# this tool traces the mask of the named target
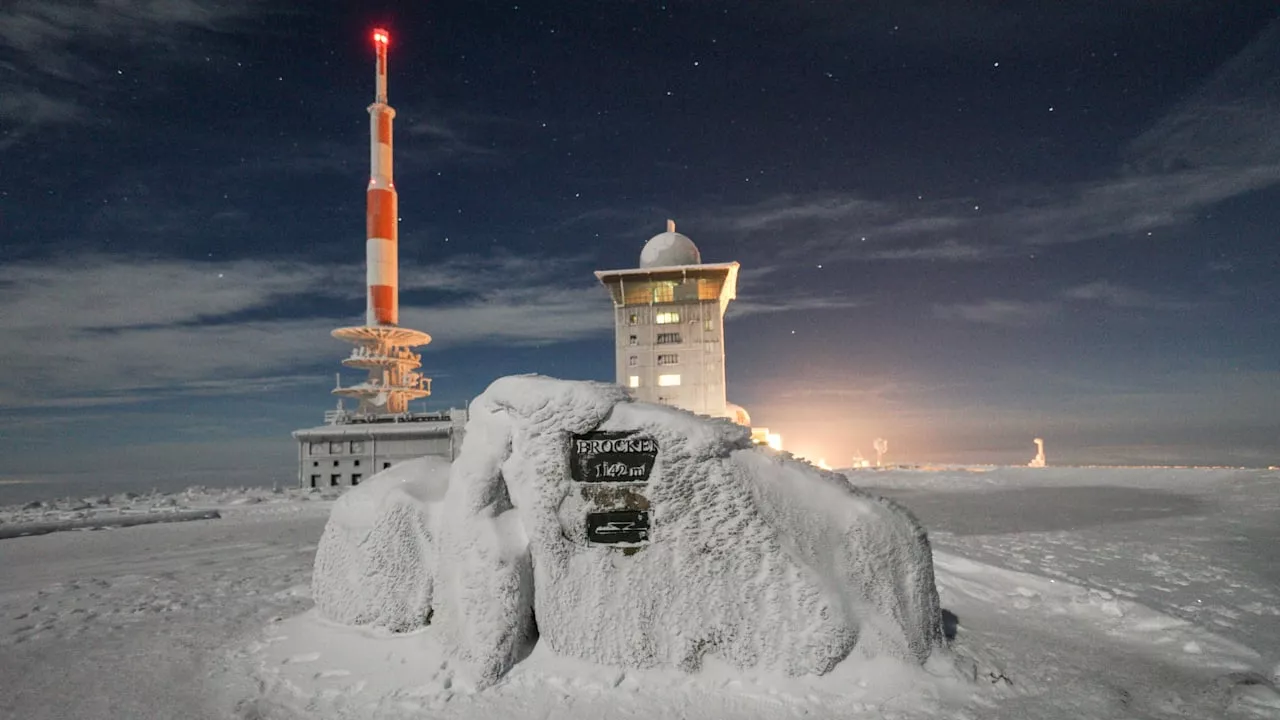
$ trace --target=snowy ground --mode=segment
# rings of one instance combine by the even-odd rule
[[[605,717],[772,718],[776,717],[935,718],[1280,718],[1280,697],[1272,687],[1280,673],[1280,472],[1213,470],[1006,468],[980,470],[855,472],[854,482],[902,500],[931,528],[943,605],[955,618],[956,651],[975,660],[977,682],[960,681],[936,667],[913,673],[889,664],[847,669],[838,677],[809,681],[744,676],[710,665],[698,676],[626,672],[569,662],[536,650],[499,686],[473,694],[467,670],[439,654],[429,631],[391,639],[327,624],[308,610],[311,563],[331,502],[303,492],[213,491],[157,496],[64,501],[52,507],[0,509],[0,523],[53,519],[105,508],[218,508],[223,519],[0,540],[0,717],[24,718]]]

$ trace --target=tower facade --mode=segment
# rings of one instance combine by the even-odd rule
[[[393,121],[396,111],[388,104],[387,89],[389,33],[383,29],[373,31],[375,54],[375,99],[367,108],[370,118],[370,177],[366,191],[366,321],[364,326],[335,329],[331,335],[356,345],[342,365],[367,371],[367,378],[361,383],[343,388],[340,381],[332,393],[359,401],[356,414],[362,416],[407,414],[409,401],[430,395],[430,380],[419,373],[421,357],[410,348],[428,344],[431,339],[427,333],[400,327],[398,321],[398,199],[393,178]]]
[[[726,400],[723,319],[728,303],[735,298],[739,263],[702,264],[699,250],[689,238],[675,231],[675,222],[668,220],[667,231],[651,238],[643,248],[638,269],[598,271],[594,274],[610,292],[615,310],[616,383],[628,388],[638,400],[673,405],[699,414],[717,417],[731,417],[733,409]]]

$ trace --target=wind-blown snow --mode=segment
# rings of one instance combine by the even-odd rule
[[[317,607],[328,618],[345,624],[378,626],[397,632],[424,626],[430,620],[435,569],[434,528],[439,526],[438,513],[449,481],[450,463],[445,459],[429,456],[397,464],[375,475],[337,500],[316,552],[312,591]]]
[[[927,536],[911,515],[892,503],[860,493],[841,478],[751,444],[748,430],[727,421],[707,419],[668,407],[629,402],[617,386],[525,376],[499,379],[473,403],[466,438],[446,495],[435,612],[442,636],[463,657],[482,664],[481,682],[491,682],[512,667],[534,630],[555,653],[598,663],[638,668],[667,667],[696,670],[710,654],[732,665],[795,675],[827,673],[856,648],[862,657],[887,656],[920,664],[942,640],[941,621]],[[592,502],[569,474],[570,436],[594,429],[637,432],[656,439],[660,450],[651,478],[640,491],[650,504],[653,542],[631,554],[587,542],[584,520]]]

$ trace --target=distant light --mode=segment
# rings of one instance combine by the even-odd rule
[[[387,31],[382,29],[375,29],[373,32],[373,39],[375,43],[383,45],[389,44],[389,35]]]

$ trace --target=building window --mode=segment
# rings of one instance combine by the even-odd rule
[[[631,346],[636,346],[638,343],[638,337],[635,335],[630,335],[628,344]]]
[[[351,453],[356,454],[364,452],[364,445],[363,441],[352,441],[350,445],[351,445]]]
[[[324,444],[320,442],[311,442],[309,445],[310,454],[315,455],[322,454],[324,449]]]
[[[657,312],[655,320],[656,324],[671,324],[680,322],[680,313],[672,311],[668,311],[666,312]]]
[[[313,461],[313,467],[318,467],[319,464],[318,461]]]
[[[384,462],[382,467],[385,469],[389,468],[391,465],[391,463],[389,462]]]
[[[353,474],[351,478],[351,483],[353,486],[358,485],[362,478],[362,474]]]
[[[638,356],[630,356],[628,360],[628,366],[633,367],[637,366],[638,362]]]
[[[355,459],[353,462],[355,467],[359,467],[361,463],[360,459]]]
[[[675,365],[679,363],[678,354],[659,354],[657,357],[657,365],[664,366]]]
[[[630,375],[628,382],[628,386],[632,388],[638,388],[640,385],[640,377],[636,375]]]
[[[339,461],[338,460],[334,460],[333,462],[333,466],[336,467],[340,466],[339,465]]]
[[[681,385],[681,374],[664,374],[658,376],[658,385],[666,387]]]
[[[656,337],[656,344],[679,344],[681,341],[681,337],[680,333],[659,333]]]
[[[340,474],[331,474],[331,486],[338,486],[340,482],[341,476]]]
[[[638,313],[630,313],[628,319],[628,325],[635,325],[639,322]]]
[[[310,475],[310,488],[316,488],[319,484],[321,476],[317,474]]]
[[[344,451],[344,443],[340,442],[330,442],[330,454],[342,454]]]
[[[674,292],[675,282],[662,282],[655,284],[652,288],[652,303],[674,302]]]
[[[703,324],[704,331],[711,332],[715,330],[715,322],[713,318],[704,319]]]

